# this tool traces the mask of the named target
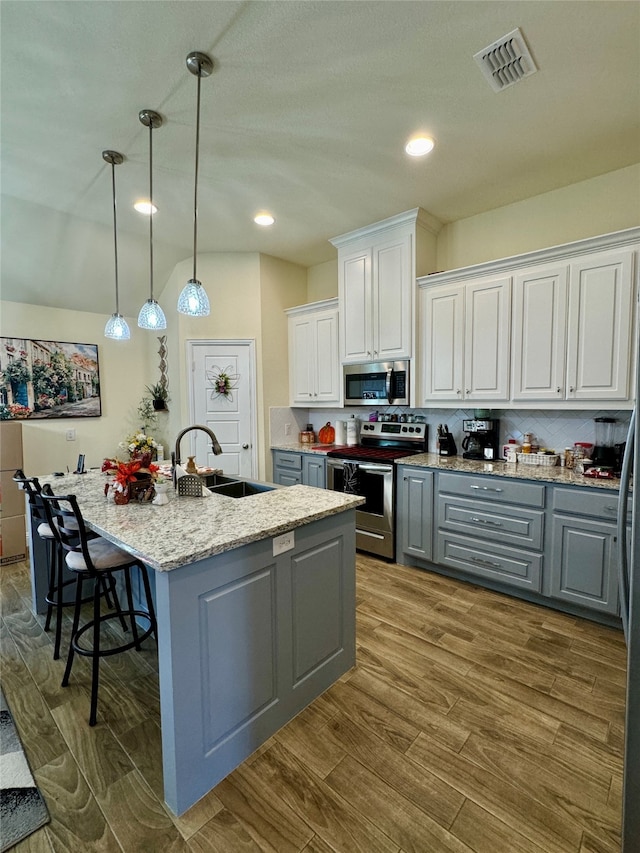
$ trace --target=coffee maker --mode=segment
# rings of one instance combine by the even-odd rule
[[[499,419],[464,419],[463,424],[463,429],[467,433],[462,442],[463,458],[478,460],[499,460]]]

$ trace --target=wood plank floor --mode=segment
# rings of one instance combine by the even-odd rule
[[[621,632],[446,578],[357,555],[357,666],[184,815],[175,819],[163,805],[156,657],[151,645],[139,655],[133,651],[102,662],[98,726],[88,727],[89,670],[84,660],[76,660],[69,688],[60,688],[64,662],[52,659],[52,639],[31,611],[28,570],[24,563],[2,568],[1,674],[3,686],[36,778],[53,821],[16,847],[16,853],[55,851],[193,852],[354,853],[613,853],[620,850],[621,779],[626,656]]]

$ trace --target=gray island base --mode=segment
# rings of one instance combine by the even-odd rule
[[[75,493],[89,527],[137,556],[154,569],[157,621],[163,770],[165,802],[177,816],[183,813],[355,664],[355,508],[363,499],[303,486],[274,490],[238,500],[226,497],[180,498],[173,494],[168,506],[135,505],[117,506],[103,498],[104,476],[92,473],[84,477],[45,478],[57,494]],[[36,536],[31,556],[35,603],[43,577],[43,566]]]

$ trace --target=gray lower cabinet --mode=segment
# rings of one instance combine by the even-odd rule
[[[617,546],[616,535],[617,492],[606,489],[562,486],[501,477],[431,470],[420,467],[398,466],[398,545],[396,558],[399,563],[435,568],[440,567],[462,577],[484,580],[501,588],[523,591],[542,603],[572,605],[571,611],[616,616],[618,612]]]
[[[443,473],[438,476],[435,548],[435,562],[448,567],[462,570],[472,575],[537,592],[542,590],[545,485],[473,475]]]
[[[553,513],[550,558],[550,593],[552,597],[610,614],[618,614],[617,540],[615,523],[608,523],[602,519],[614,517],[617,507],[616,496],[608,492],[584,494],[585,490],[555,487],[553,495]]]
[[[433,483],[434,473],[426,469],[420,468],[399,467],[397,473],[399,480],[399,500],[401,504],[398,523],[399,531],[400,547],[403,553],[428,560],[432,560],[432,550]]]
[[[300,484],[322,488],[326,488],[326,459],[324,455],[275,450],[273,450],[273,481],[279,485],[288,486]]]
[[[313,486],[320,488],[326,488],[326,458],[317,454],[303,454],[302,466],[302,479],[303,485]]]

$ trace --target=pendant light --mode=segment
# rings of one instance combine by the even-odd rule
[[[196,317],[209,315],[210,311],[209,301],[205,290],[196,275],[197,239],[197,200],[200,126],[200,98],[201,78],[210,76],[213,69],[213,63],[209,56],[200,52],[192,52],[187,57],[186,62],[188,70],[197,78],[196,142],[195,149],[194,211],[193,270],[193,277],[187,282],[178,299],[178,312]]]
[[[115,281],[116,309],[107,322],[104,330],[105,337],[117,340],[128,340],[130,337],[130,331],[126,321],[119,311],[118,274],[117,233],[116,206],[115,169],[115,165],[121,165],[124,159],[123,155],[115,151],[109,150],[104,150],[102,154],[103,159],[111,165],[112,177],[113,226],[114,228],[114,257]]]
[[[161,330],[166,328],[166,320],[163,310],[154,298],[153,289],[153,277],[154,273],[153,258],[153,154],[152,140],[153,129],[162,126],[163,120],[159,113],[149,109],[140,110],[139,117],[140,122],[149,129],[149,203],[150,207],[149,216],[150,269],[150,298],[143,304],[138,316],[138,326],[143,329],[154,330]]]

